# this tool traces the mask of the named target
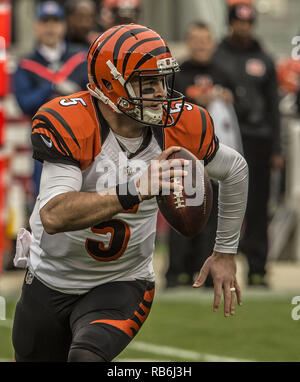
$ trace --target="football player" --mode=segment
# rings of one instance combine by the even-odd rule
[[[205,163],[208,174],[220,181],[218,229],[214,251],[204,264],[193,287],[200,287],[210,272],[214,281],[214,310],[218,309],[222,293],[224,294],[224,316],[235,313],[235,298],[241,305],[241,291],[236,278],[236,267],[234,255],[237,251],[239,235],[247,200],[247,165],[242,156],[235,151],[219,143],[214,133],[213,123],[207,111],[199,106],[184,102],[183,95],[174,90],[173,85],[178,65],[165,42],[156,32],[142,25],[128,24],[113,27],[105,32],[91,45],[88,55],[89,79],[88,90],[52,100],[41,107],[33,118],[32,139],[34,158],[43,162],[43,168],[40,191],[30,221],[32,233],[27,270],[21,296],[16,308],[13,331],[13,340],[16,361],[112,361],[134,337],[149,314],[154,295],[154,273],[152,263],[158,206],[154,196],[168,189],[178,191],[183,187],[171,181],[171,177],[188,175],[184,169],[185,161],[181,159],[166,160],[171,153],[185,147]]]

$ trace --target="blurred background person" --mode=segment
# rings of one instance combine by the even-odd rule
[[[67,95],[81,90],[85,90],[88,81],[87,70],[85,59],[86,55],[75,46],[65,42],[65,35],[66,27],[64,11],[55,1],[46,1],[39,6],[37,12],[37,18],[34,27],[36,38],[36,45],[34,51],[26,57],[20,59],[14,78],[14,93],[18,103],[23,113],[31,118],[42,104],[57,96]],[[40,163],[35,161],[34,175],[35,193],[37,196],[38,192],[41,169]]]
[[[276,68],[279,85],[279,90],[281,110],[284,114],[297,117],[300,115],[300,59],[291,57],[285,57],[279,60],[278,60]]]
[[[206,108],[213,117],[216,134],[221,142],[242,153],[241,139],[235,113],[232,105],[233,99],[232,93],[227,87],[226,75],[220,66],[212,60],[216,44],[210,27],[201,20],[190,24],[187,29],[185,39],[188,57],[180,66],[181,70],[177,75],[175,85],[176,89],[186,95],[186,100]],[[197,270],[201,268],[207,257],[211,255],[214,245],[215,234],[217,226],[218,202],[218,183],[212,180],[213,192],[213,205],[211,214],[207,224],[201,234],[193,238],[186,238],[170,228],[168,239],[169,257],[169,265],[165,276],[167,288],[186,284],[190,285]],[[213,286],[212,280],[209,275],[205,284],[208,288]]]
[[[66,38],[67,42],[68,42],[80,45],[84,49],[88,50],[93,38],[96,38],[95,32],[96,24],[96,5],[94,1],[90,0],[69,0],[65,2],[64,8],[66,15],[67,30],[66,34]]]
[[[22,112],[31,119],[42,104],[57,96],[67,95],[81,90],[85,90],[88,82],[86,55],[83,51],[76,46],[66,42],[65,37],[66,27],[64,10],[59,4],[53,1],[47,1],[40,4],[37,9],[36,20],[34,27],[35,35],[36,39],[34,51],[20,60],[13,78],[13,91],[18,104]],[[42,165],[39,161],[34,160],[33,171],[33,178],[34,198],[38,195]],[[14,270],[13,259],[15,252],[15,240],[14,238],[10,253],[8,253],[6,270]],[[34,200],[29,203],[27,214],[30,214]]]
[[[99,17],[98,22],[99,32],[103,33],[102,32],[106,30],[115,25],[118,25],[130,23],[139,23],[142,8],[142,4],[141,0],[101,0],[100,3]]]
[[[242,137],[245,158],[249,167],[249,186],[248,203],[245,221],[245,231],[241,241],[241,251],[246,255],[248,262],[248,286],[267,286],[266,275],[266,266],[268,250],[268,204],[270,192],[270,177],[272,168],[283,169],[284,161],[281,152],[280,127],[280,116],[278,104],[278,87],[275,66],[272,58],[265,52],[260,43],[254,36],[254,28],[256,17],[254,6],[249,1],[249,4],[236,3],[228,8],[228,16],[230,32],[221,42],[216,51],[214,59],[222,65],[234,95],[234,102]]]

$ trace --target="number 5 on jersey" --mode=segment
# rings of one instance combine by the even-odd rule
[[[67,98],[69,99],[63,98],[65,99],[61,99],[59,102],[60,105],[63,106],[67,107],[68,106],[77,105],[79,101],[83,106],[87,106],[85,101],[81,98]]]
[[[118,219],[112,219],[112,220],[100,223],[92,227],[91,229],[94,233],[109,236],[109,243],[106,247],[103,241],[91,239],[86,239],[85,247],[90,256],[92,256],[95,260],[107,262],[115,260],[122,256],[122,255],[126,250],[128,242],[130,238],[130,229],[128,225],[125,221]],[[136,213],[139,205],[136,205],[133,209],[122,212],[124,213]]]

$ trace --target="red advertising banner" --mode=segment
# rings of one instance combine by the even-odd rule
[[[4,217],[5,207],[6,179],[6,174],[8,159],[1,147],[3,144],[4,121],[5,122],[2,98],[8,93],[8,86],[7,55],[7,49],[9,48],[11,39],[11,4],[9,0],[0,0],[0,275],[2,270],[2,265],[5,237],[5,221]]]
[[[3,104],[0,98],[0,148],[3,144],[4,134],[4,111]]]
[[[10,1],[5,0],[7,1],[0,0],[0,36],[4,37],[7,49],[9,48],[11,39],[11,6]]]
[[[4,96],[7,92],[8,88],[8,76],[6,68],[7,68],[7,62],[6,45],[4,37],[0,35],[0,98]],[[1,126],[0,124],[0,128],[1,130]]]

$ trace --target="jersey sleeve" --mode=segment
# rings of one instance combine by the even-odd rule
[[[53,198],[58,195],[69,192],[76,191],[80,191],[82,184],[82,174],[81,170],[77,167],[58,163],[55,164],[44,161],[41,177],[39,197],[40,198],[39,209],[40,210]]]
[[[32,133],[31,138],[33,149],[33,158],[42,162],[47,161],[53,163],[58,163],[74,165],[80,167],[80,145],[69,124],[64,119],[55,109],[45,107],[41,107],[33,118]]]
[[[165,147],[167,148],[171,146],[180,146],[185,148],[195,155],[198,159],[203,160],[205,165],[211,161],[217,152],[219,145],[219,141],[215,134],[213,121],[207,110],[195,104],[185,103],[184,109],[179,120],[174,127],[168,128],[165,129]]]

